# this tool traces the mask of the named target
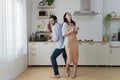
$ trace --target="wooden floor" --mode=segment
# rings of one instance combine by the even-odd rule
[[[15,80],[120,80],[120,67],[78,67],[77,76],[75,79],[70,78],[72,77],[66,78],[65,75],[65,67],[59,67],[60,76],[62,77],[58,78],[51,78],[50,76],[53,74],[52,67],[29,67],[29,68],[16,78]],[[71,72],[70,72],[72,76],[73,70],[72,66],[71,68]]]

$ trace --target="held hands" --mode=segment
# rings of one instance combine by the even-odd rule
[[[71,28],[65,35],[66,36],[72,33],[73,33],[77,34],[79,29],[79,27],[75,26]]]
[[[75,30],[74,26],[70,31],[70,32],[74,32]]]
[[[47,40],[47,42],[54,42],[52,41],[54,40],[51,39]]]
[[[75,30],[74,33],[77,34],[79,29],[79,27],[75,26]]]
[[[77,26],[76,27],[75,25],[74,30],[76,33],[79,29],[79,27]]]
[[[69,31],[72,32],[76,32],[80,29],[78,28],[80,27],[76,26],[74,27]]]

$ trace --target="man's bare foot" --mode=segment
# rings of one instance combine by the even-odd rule
[[[52,76],[50,77],[52,78],[60,78],[60,75],[54,75]]]

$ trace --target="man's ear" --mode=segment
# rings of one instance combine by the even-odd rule
[[[55,20],[55,24],[57,21],[58,20]]]

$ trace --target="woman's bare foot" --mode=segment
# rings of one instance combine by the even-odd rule
[[[69,77],[70,75],[68,71],[67,70],[65,77]]]
[[[74,76],[71,76],[71,78],[76,78],[76,74],[72,75]]]
[[[54,75],[52,76],[50,77],[52,78],[60,78],[60,75]]]

